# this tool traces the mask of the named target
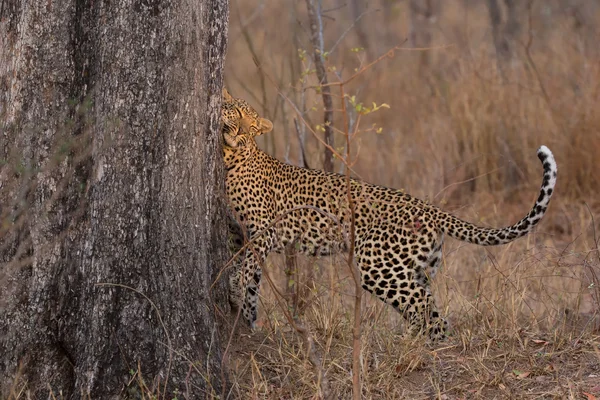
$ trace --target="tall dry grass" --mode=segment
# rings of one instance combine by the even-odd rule
[[[376,183],[404,187],[421,196],[434,196],[447,185],[478,176],[470,186],[459,188],[462,193],[479,189],[500,191],[525,185],[537,186],[540,172],[534,150],[542,143],[554,150],[560,166],[560,193],[578,200],[593,195],[600,182],[593,164],[594,156],[600,153],[600,116],[596,113],[600,100],[600,65],[597,51],[581,52],[582,32],[574,28],[569,16],[560,14],[543,17],[545,10],[541,6],[532,10],[532,28],[528,28],[527,14],[522,17],[523,30],[519,54],[505,81],[498,77],[487,12],[482,1],[465,8],[459,0],[446,2],[434,32],[431,68],[421,71],[417,51],[397,50],[392,58],[384,60],[347,86],[346,91],[368,104],[372,102],[389,104],[391,108],[368,117],[362,124],[376,123],[384,129],[381,134],[362,137],[356,145],[361,151],[356,168],[361,176]],[[291,163],[297,160],[293,120],[299,114],[277,93],[278,89],[298,107],[302,116],[313,126],[322,120],[322,107],[319,94],[305,87],[316,85],[312,63],[300,61],[299,52],[310,50],[303,2],[232,2],[231,33],[227,64],[227,83],[238,96],[244,96],[277,124],[273,135],[264,138],[264,148],[283,158],[288,152]],[[336,21],[328,21],[324,33],[330,48],[339,43],[328,56],[329,67],[346,78],[367,62],[363,51],[353,52],[358,45],[352,31],[339,37],[352,23],[343,8],[327,14]],[[360,20],[369,28],[370,41],[381,54],[405,42],[408,20],[406,5],[401,1],[394,9],[396,26],[384,26],[382,12],[373,11]],[[316,140],[309,138],[309,164],[318,168],[322,151]],[[305,69],[309,71],[306,85],[299,82]],[[381,43],[392,31],[397,40]],[[526,50],[530,30],[532,37],[530,49]],[[337,142],[340,146],[345,139],[338,133]],[[306,106],[302,108],[299,97],[304,95]],[[330,72],[330,81],[336,81],[335,72]],[[255,67],[253,57],[258,60],[261,68]],[[338,112],[338,129],[342,119]]]
[[[453,212],[467,220],[486,226],[507,226],[522,217],[533,203],[541,180],[541,167],[534,153],[543,143],[553,150],[559,166],[558,186],[546,217],[532,235],[506,246],[488,249],[447,240],[444,264],[433,285],[437,301],[453,326],[446,356],[400,336],[401,317],[369,295],[363,306],[363,395],[369,398],[441,398],[444,393],[464,394],[470,392],[448,388],[450,373],[459,387],[479,384],[499,390],[499,397],[531,393],[541,396],[569,396],[572,389],[588,382],[554,373],[555,382],[577,382],[566,391],[560,386],[526,385],[517,373],[505,378],[506,367],[524,365],[541,376],[551,375],[552,369],[575,362],[560,357],[581,351],[581,343],[597,347],[598,312],[600,305],[598,239],[600,235],[600,166],[600,53],[594,45],[599,36],[600,8],[595,3],[557,1],[533,2],[531,9],[523,8],[516,56],[500,76],[484,1],[446,1],[435,24],[429,66],[423,69],[419,52],[405,48],[409,22],[407,2],[371,2],[361,21],[370,51],[360,50],[365,41],[354,32],[356,25],[345,6],[334,10],[336,2],[323,2],[326,12],[324,35],[330,83],[347,79],[374,60],[366,54],[383,55],[395,46],[402,46],[344,86],[345,91],[366,105],[387,103],[390,107],[362,117],[360,131],[375,124],[382,132],[363,132],[352,136],[353,174],[370,182],[402,189]],[[324,112],[312,61],[304,2],[270,0],[259,2],[233,1],[226,77],[231,93],[246,99],[276,124],[273,132],[260,139],[262,149],[290,163],[302,163],[298,137],[306,135],[304,156],[309,167],[321,168],[324,148],[306,127],[299,136],[294,120],[304,122],[319,134]],[[301,304],[290,295],[288,306],[310,327],[332,390],[341,398],[348,398],[351,385],[352,282],[347,265],[338,259],[303,259],[290,284],[303,294]],[[237,350],[244,356],[234,366],[236,379],[233,392],[240,396],[310,398],[323,394],[304,353],[303,340],[292,332],[274,298],[275,290],[263,283],[261,309],[263,330],[254,337],[255,345]],[[336,149],[344,150],[344,117],[353,125],[357,113],[343,114],[340,93],[333,87]],[[290,285],[282,256],[271,256],[266,269],[281,294]],[[538,363],[535,351],[543,341],[548,364]],[[600,370],[600,358],[585,352],[587,365]],[[466,364],[464,375],[446,368]],[[495,365],[499,353],[506,365]],[[343,164],[337,159],[336,170],[342,171]]]

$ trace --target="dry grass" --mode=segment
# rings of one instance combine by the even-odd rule
[[[546,218],[534,233],[512,244],[497,248],[483,248],[448,240],[445,249],[445,262],[433,285],[438,303],[453,327],[446,343],[433,347],[417,339],[402,336],[402,320],[393,310],[367,295],[363,303],[361,360],[364,398],[382,399],[455,398],[592,398],[600,397],[600,256],[598,248],[600,233],[600,170],[596,164],[600,150],[600,53],[592,45],[599,35],[600,11],[590,3],[534,2],[530,13],[524,9],[517,56],[502,80],[498,75],[485,2],[447,1],[435,25],[430,68],[422,69],[418,53],[399,49],[343,87],[365,105],[387,103],[391,107],[363,116],[352,146],[354,174],[370,182],[405,189],[470,221],[489,226],[509,225],[527,212],[537,193],[541,172],[535,151],[543,143],[553,150],[559,166],[558,187]],[[232,2],[231,32],[228,58],[227,83],[233,95],[245,98],[276,124],[273,133],[262,138],[261,147],[279,158],[294,163],[302,163],[294,118],[317,132],[324,112],[310,58],[310,45],[304,2],[261,2]],[[352,325],[353,283],[347,266],[339,259],[302,260],[293,278],[283,272],[284,258],[273,255],[265,268],[280,292],[286,294],[287,308],[308,329],[332,398],[350,398],[352,385]],[[271,287],[265,282],[262,291],[260,329],[253,334],[243,333],[233,348],[231,398],[322,398],[325,389],[306,353],[305,338],[289,325]],[[361,47],[354,29],[347,8],[329,12],[325,21],[325,48],[335,48],[327,57],[330,83],[348,78],[371,61]],[[408,29],[408,2],[400,2],[385,13],[371,8],[362,18],[371,54],[382,54],[405,41]],[[356,113],[343,114],[341,100],[334,86],[335,148],[344,153],[344,116],[355,122]],[[323,145],[305,126],[307,165],[320,168],[323,157]],[[568,4],[575,4],[588,20],[583,27]],[[382,128],[381,133],[363,131],[373,124]],[[342,163],[337,159],[335,169],[342,171]],[[325,1],[324,10],[335,6]]]
[[[597,272],[600,265],[594,252],[558,251],[554,248],[524,240],[493,252],[470,246],[460,249],[447,246],[446,267],[436,278],[434,290],[452,325],[450,336],[444,343],[431,347],[421,339],[403,337],[402,319],[396,312],[373,297],[368,297],[363,306],[363,337],[361,354],[365,398],[580,398],[583,392],[600,396],[600,341],[598,317],[597,289],[588,287],[593,268]],[[322,390],[307,356],[303,338],[289,325],[268,284],[264,284],[259,330],[253,334],[243,333],[233,349],[232,366],[234,383],[231,394],[233,398],[319,398]],[[304,290],[303,302],[295,309],[291,300],[288,307],[308,327],[334,398],[349,398],[351,389],[352,297],[352,281],[344,263],[327,260],[304,260],[293,283]],[[277,283],[279,293],[285,292],[286,278],[281,270],[282,257],[276,256],[267,266],[268,275]],[[310,269],[316,269],[313,286],[305,287]],[[583,240],[570,244],[575,247],[585,244]]]

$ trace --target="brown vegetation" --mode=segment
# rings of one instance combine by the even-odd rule
[[[344,91],[355,100],[342,103],[337,86],[332,87],[334,114],[334,149],[346,155],[346,132],[351,132],[351,173],[370,182],[403,189],[455,213],[464,219],[488,226],[508,226],[527,212],[538,190],[540,170],[534,151],[543,143],[553,150],[559,166],[558,187],[546,218],[532,235],[500,248],[485,248],[447,241],[444,266],[433,285],[441,309],[449,316],[452,332],[446,343],[431,348],[421,340],[402,337],[401,318],[393,310],[367,295],[362,307],[361,368],[364,398],[594,398],[600,396],[600,298],[599,209],[600,170],[595,163],[600,152],[600,54],[594,44],[600,12],[592,2],[529,2],[519,9],[518,28],[508,40],[515,53],[500,75],[486,1],[444,1],[433,27],[430,50],[407,49],[410,19],[408,2],[373,2],[357,17],[355,12],[334,2],[323,3],[325,57],[330,85],[360,74],[344,85]],[[232,348],[233,398],[318,398],[329,392],[332,398],[351,398],[352,382],[353,280],[344,259],[302,259],[298,268],[284,274],[284,257],[271,257],[264,271],[273,283],[263,284],[261,330],[245,336]],[[323,162],[323,103],[312,59],[311,34],[304,2],[233,2],[226,76],[228,86],[234,95],[245,98],[276,124],[273,132],[261,138],[261,148],[288,162],[320,168]],[[287,309],[309,332],[298,332],[286,321],[278,292],[287,300]],[[360,103],[370,107],[373,103],[391,106],[360,116],[360,127],[356,126]],[[421,51],[428,51],[429,68],[423,72]],[[337,158],[333,169],[344,173],[344,163]],[[311,355],[306,350],[307,336],[312,342]],[[311,357],[320,359],[317,370]],[[380,62],[363,69],[380,56]],[[353,29],[360,23],[360,35]]]

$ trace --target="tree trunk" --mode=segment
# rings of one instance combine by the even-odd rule
[[[442,5],[434,0],[410,0],[410,34],[409,32],[410,43],[413,48],[420,48],[425,49],[431,47],[433,26],[439,13],[438,8]],[[419,69],[419,73],[425,73],[431,62],[431,50],[424,50],[420,52]]]
[[[366,12],[367,6],[368,4],[359,0],[351,0],[349,6],[350,6],[351,20],[354,24],[354,29],[356,33],[359,45],[363,48],[366,55],[366,63],[369,63],[376,59],[376,50],[380,50],[377,48],[373,49],[370,44],[369,37],[367,33],[366,25],[363,20],[363,17]]]
[[[519,3],[515,0],[503,0],[506,7],[506,16],[504,24],[503,21],[502,12],[498,0],[487,0],[488,9],[490,17],[490,21],[492,26],[492,34],[498,62],[498,69],[502,74],[504,66],[514,59],[516,52],[515,46],[517,37],[520,31],[519,16],[520,10]]]
[[[228,13],[227,0],[103,1],[83,0],[27,1],[2,0],[0,20],[0,324],[0,383],[2,399],[24,386],[34,398],[106,398],[137,397],[140,393],[188,398],[209,398],[221,389],[221,338],[215,308],[228,309],[224,279],[210,289],[226,257],[224,183],[219,132],[223,61],[225,56]]]

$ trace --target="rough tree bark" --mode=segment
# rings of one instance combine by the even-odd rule
[[[2,0],[0,14],[0,328],[0,397],[7,398],[11,390],[25,386],[34,398],[49,398],[51,392],[60,398],[121,398],[145,391],[188,398],[207,398],[221,390],[221,341],[215,307],[227,308],[224,279],[209,290],[226,258],[222,167],[219,128],[219,114],[228,17],[228,0],[99,1],[87,0],[22,1]]]

